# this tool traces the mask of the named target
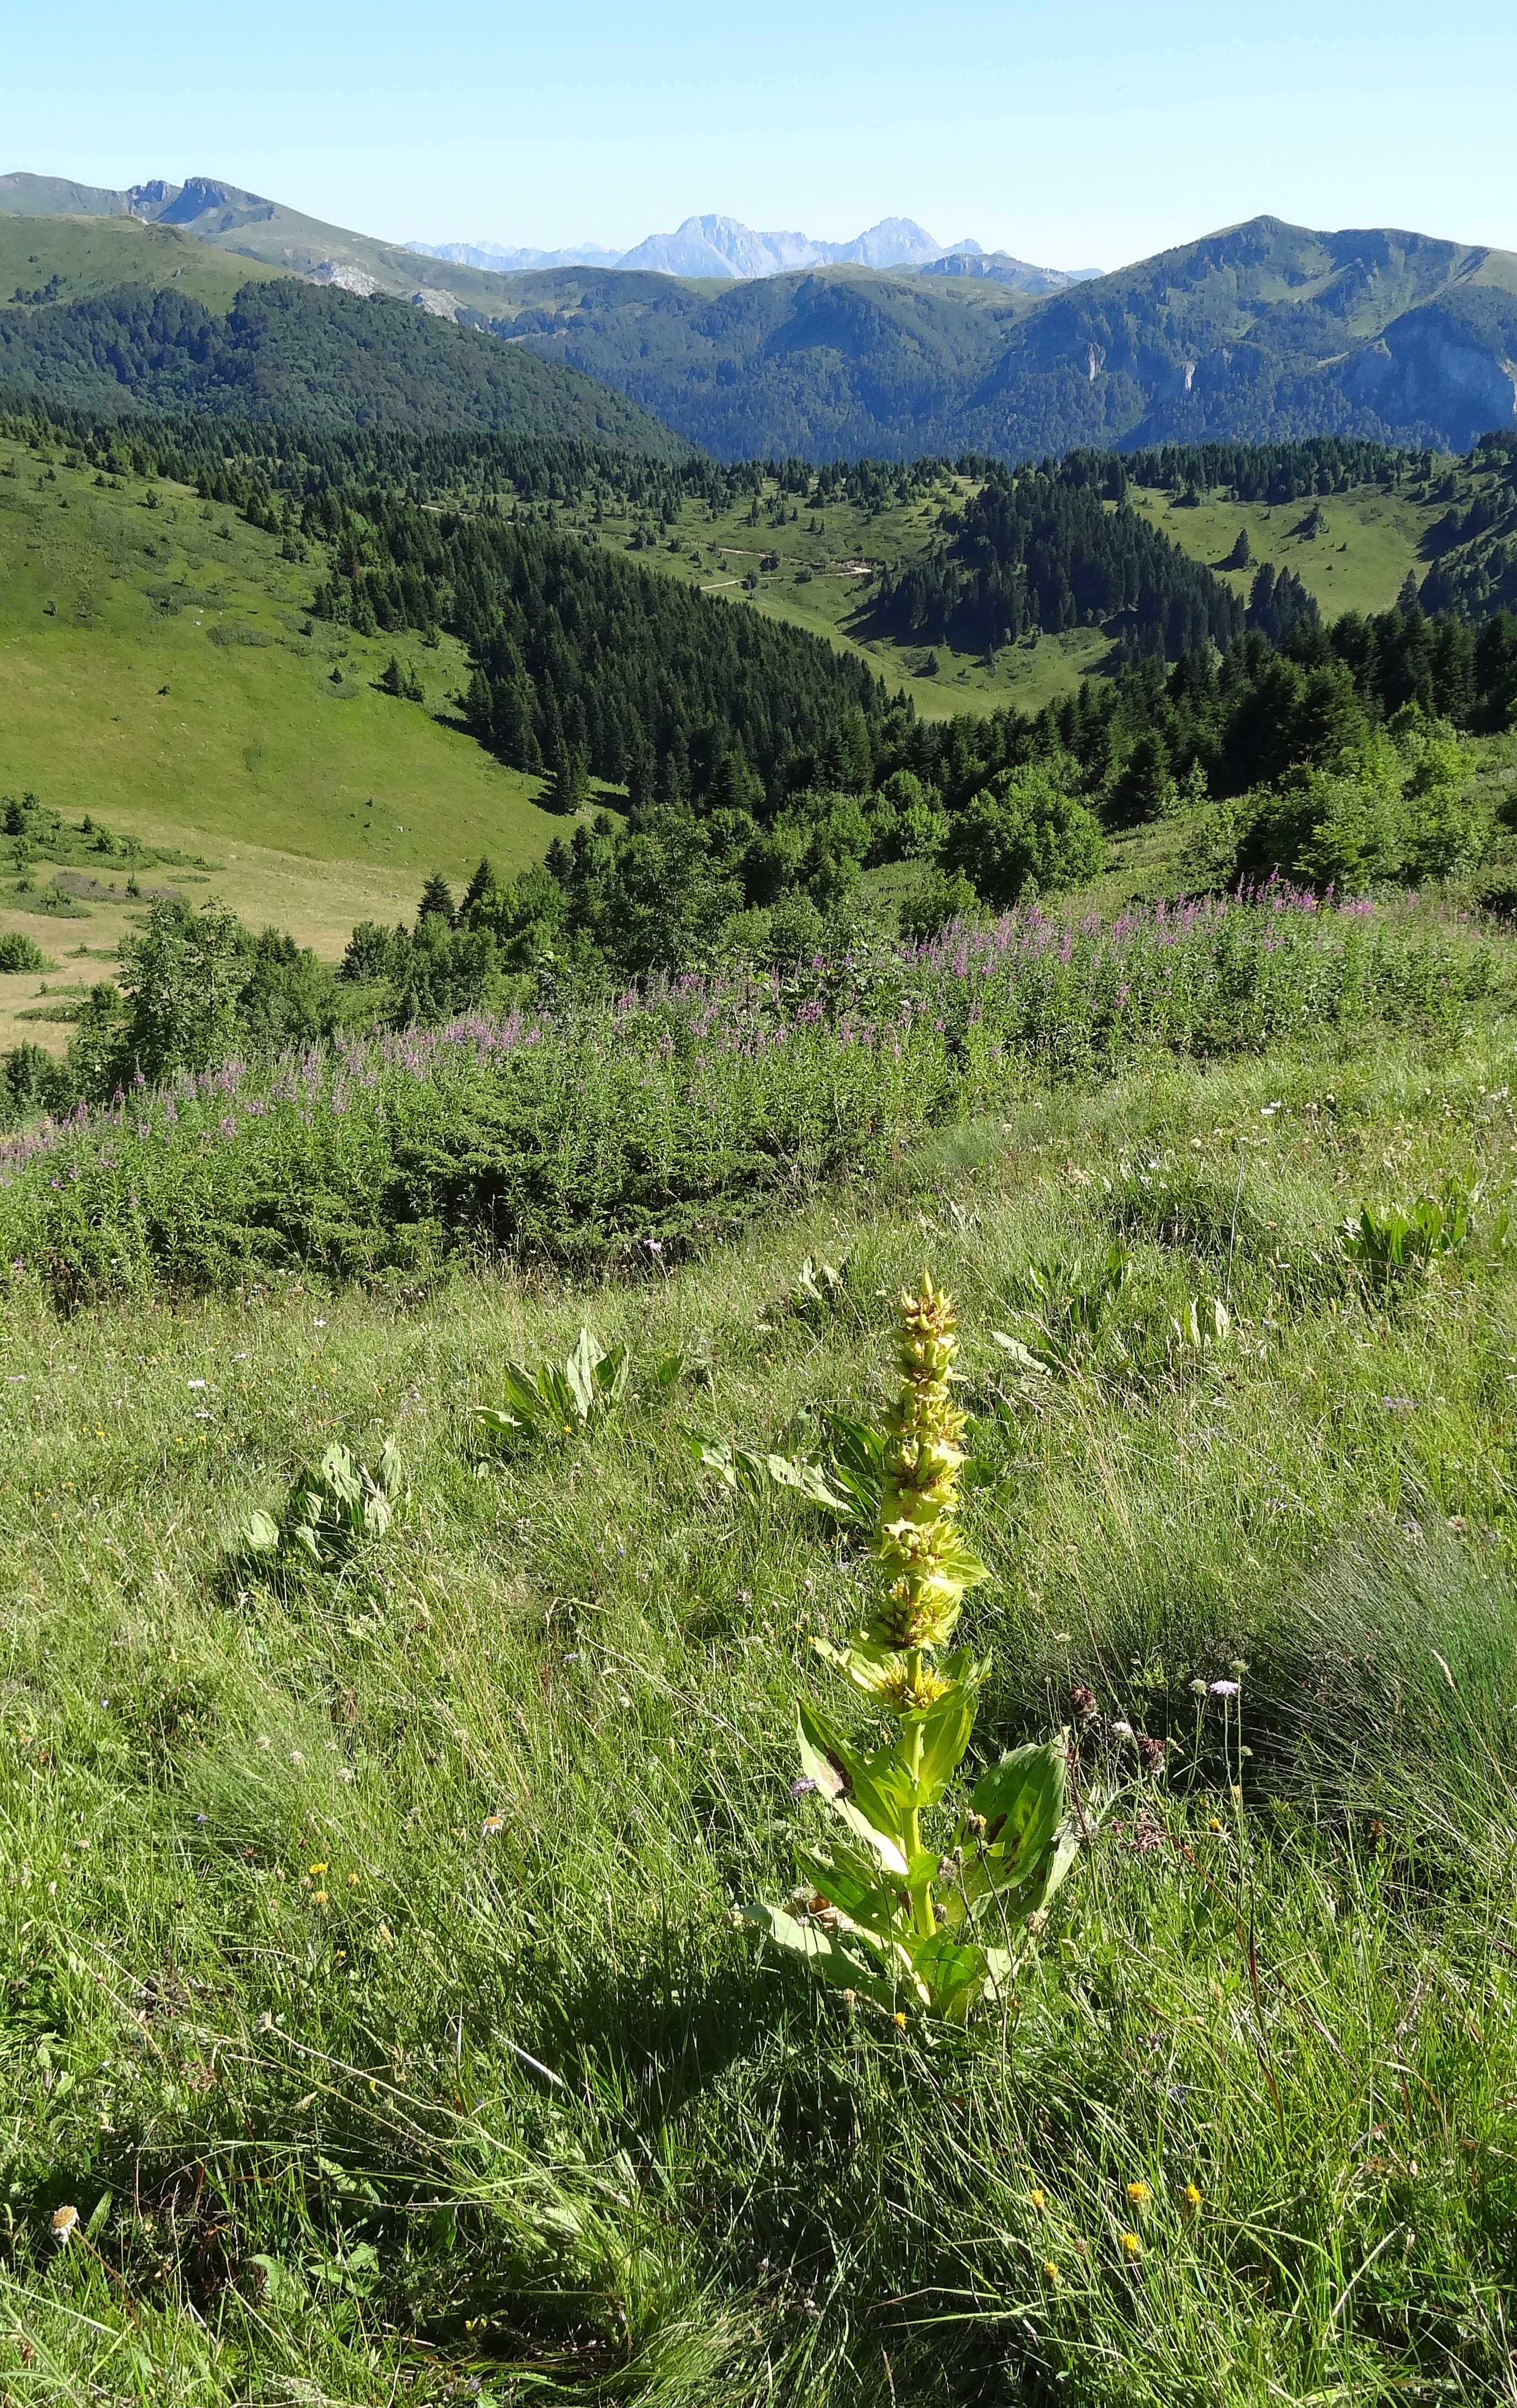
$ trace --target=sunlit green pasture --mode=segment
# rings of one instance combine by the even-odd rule
[[[0,1711],[0,2134],[6,2157],[0,2384],[17,2401],[831,2404],[1506,2398],[1516,2207],[1517,1992],[1510,1941],[1517,1605],[1510,1556],[1516,1291],[1502,1221],[1517,1160],[1507,1023],[1198,1068],[1176,1063],[1023,1100],[903,1155],[881,1178],[815,1193],[707,1258],[588,1288],[508,1266],[372,1294],[286,1279],[273,1300],[12,1315],[0,1338],[0,1544],[7,1647]],[[744,1899],[784,1895],[819,1807],[793,1793],[796,1690],[840,1700],[808,1636],[852,1626],[868,1568],[848,1532],[784,1489],[748,1502],[699,1469],[692,1439],[814,1448],[823,1405],[876,1413],[890,1383],[891,1295],[927,1262],[960,1296],[971,1425],[968,1534],[991,1570],[964,1629],[995,1661],[971,1758],[1074,1723],[1090,1836],[1006,2007],[957,2034],[818,1991],[732,1921]],[[334,1440],[372,1462],[394,1431],[410,1497],[392,1533],[334,1572],[261,1575],[238,1535]],[[632,1350],[630,1392],[597,1434],[484,1456],[469,1407],[498,1398],[501,1362],[564,1356],[582,1322]],[[1022,1332],[1029,1261],[1097,1262],[1119,1239],[1134,1257],[1114,1325],[1064,1372],[1032,1373],[993,1336]],[[1481,1188],[1468,1242],[1435,1274],[1368,1286],[1338,1241],[1347,1216],[1438,1193],[1448,1176]],[[1166,1741],[1166,1773],[1143,1778],[1119,1724]],[[1185,1340],[1192,1301],[1230,1308],[1220,1343]]]

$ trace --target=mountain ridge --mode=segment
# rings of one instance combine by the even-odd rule
[[[886,218],[847,242],[820,241],[799,232],[757,231],[728,216],[709,214],[687,218],[672,234],[653,236],[620,253],[594,245],[570,246],[553,252],[461,243],[436,245],[412,239],[405,247],[411,253],[507,273],[578,265],[645,270],[685,278],[746,280],[813,265],[858,265],[882,268],[908,267],[927,274],[966,274],[969,260],[994,259],[998,265],[980,271],[1004,281],[1022,280],[1022,290],[1052,291],[1096,275],[1096,270],[1067,271],[1033,266],[1004,252],[988,253],[971,237],[945,248],[912,219]]]
[[[1216,440],[1281,441],[1322,433],[1462,453],[1482,434],[1517,423],[1517,254],[1389,227],[1318,231],[1265,214],[1102,276],[1048,285],[1050,272],[963,247],[906,267],[824,262],[738,277],[749,232],[733,221],[688,221],[723,273],[679,277],[647,265],[490,271],[346,232],[213,179],[139,185],[124,193],[15,174],[0,178],[0,210],[38,218],[71,203],[80,216],[134,216],[276,271],[363,295],[394,298],[579,370],[720,458],[955,455],[972,452],[1013,461],[1070,451]],[[906,239],[888,221],[848,248]]]

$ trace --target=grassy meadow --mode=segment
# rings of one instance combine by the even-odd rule
[[[311,620],[305,608],[320,564],[283,559],[279,540],[186,490],[133,477],[99,486],[90,471],[0,447],[0,794],[30,790],[74,826],[85,816],[188,860],[193,896],[220,895],[250,924],[276,923],[335,960],[356,920],[409,915],[422,879],[436,867],[460,881],[485,853],[506,875],[544,853],[554,824],[533,801],[541,782],[502,767],[448,719],[463,671],[463,650],[452,638],[401,648],[427,695],[424,707],[380,694],[376,682],[395,647]],[[25,929],[55,958],[80,946],[112,956],[131,899],[91,900],[67,921],[40,922],[0,848],[0,931]],[[36,986],[0,979],[0,1042],[11,1042],[14,1013],[36,1000]]]
[[[781,524],[749,525],[750,504],[715,511],[699,502],[686,503],[675,528],[656,530],[637,514],[608,509],[599,523],[586,511],[560,510],[560,519],[621,550],[640,523],[649,546],[638,557],[648,566],[806,628],[866,660],[894,691],[904,687],[926,719],[1013,707],[1033,713],[1111,664],[1116,649],[1097,627],[1026,638],[998,652],[994,664],[946,644],[915,647],[868,634],[866,611],[880,573],[949,533],[954,511],[975,489],[971,480],[950,477],[929,496],[877,511],[838,501],[812,509],[786,501],[797,514]],[[1216,496],[1180,508],[1168,493],[1132,488],[1131,503],[1186,553],[1211,566],[1244,600],[1261,562],[1294,570],[1330,619],[1351,609],[1378,612],[1392,607],[1409,570],[1425,568],[1418,548],[1441,510],[1427,496],[1367,486],[1326,498],[1324,531],[1308,536],[1313,503],[1238,505]],[[1247,571],[1221,570],[1241,527],[1249,532],[1254,565]],[[764,510],[780,496],[772,481],[760,500]]]
[[[1240,599],[1246,600],[1257,567],[1265,563],[1297,575],[1329,621],[1352,610],[1372,615],[1392,609],[1409,570],[1422,577],[1427,566],[1419,547],[1441,510],[1418,488],[1414,494],[1368,485],[1341,494],[1288,504],[1236,503],[1223,496],[1206,497],[1194,506],[1177,506],[1169,494],[1133,489],[1132,503],[1188,554],[1211,566]],[[1253,565],[1244,571],[1224,568],[1240,529],[1248,532]]]
[[[87,299],[127,284],[172,287],[222,315],[229,311],[236,292],[250,281],[265,281],[284,272],[257,261],[213,250],[174,226],[151,224],[136,219],[73,216],[31,219],[0,211],[0,307],[27,302],[37,293],[64,303]]]
[[[979,1110],[923,1127],[907,1063],[883,1122],[779,1179],[757,1219],[568,1268],[541,1246],[336,1278],[308,1255],[280,1277],[144,1285],[67,1316],[21,1279],[0,1327],[0,1555],[7,1610],[2,1717],[0,2387],[15,2401],[805,2403],[1224,2402],[1511,2396],[1510,2272],[1517,2241],[1517,1993],[1511,1928],[1517,1689],[1510,943],[1428,919],[1363,916],[1387,972],[1331,1019],[1311,1001],[1339,939],[1329,920],[1281,921],[1252,961],[1278,998],[1269,1037],[1219,1010],[1197,921],[1154,947],[1142,1044],[1007,1053]],[[830,1406],[877,1419],[891,1389],[894,1296],[927,1264],[959,1297],[969,1436],[966,1534],[989,1569],[964,1631],[993,1660],[970,1756],[1072,1727],[1086,1838],[1044,1930],[1020,1940],[1013,1994],[960,2030],[816,1986],[735,1921],[745,1900],[786,1898],[821,1809],[794,1789],[799,1692],[866,1728],[809,1642],[853,1627],[873,1574],[856,1533],[780,1484],[730,1489],[696,1458],[703,1443],[815,1455]],[[325,1565],[255,1555],[246,1531],[335,1440],[373,1467],[394,1436],[394,1525]],[[590,1432],[487,1447],[470,1407],[500,1399],[503,1363],[564,1359],[583,1324],[631,1357],[622,1398]],[[1425,1268],[1373,1269],[1343,1239],[1346,1222],[1449,1194],[1465,1218]],[[824,1121],[826,1029],[842,1069],[858,1010],[839,995],[780,1081]],[[70,1180],[66,1144],[0,1192],[12,1254],[16,1198]]]

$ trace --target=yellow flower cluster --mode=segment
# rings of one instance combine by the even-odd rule
[[[884,1477],[874,1552],[885,1576],[886,1593],[868,1627],[868,1638],[880,1648],[904,1654],[946,1643],[958,1618],[964,1591],[980,1572],[961,1547],[955,1524],[965,1415],[952,1403],[949,1383],[958,1344],[953,1300],[924,1271],[918,1294],[902,1296],[899,1354],[901,1387],[886,1425]]]

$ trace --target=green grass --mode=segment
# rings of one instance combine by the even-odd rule
[[[1423,578],[1427,564],[1419,548],[1443,506],[1373,485],[1289,504],[1238,504],[1224,498],[1207,498],[1195,507],[1176,507],[1168,494],[1134,488],[1130,498],[1152,524],[1192,556],[1211,566],[1240,599],[1246,600],[1258,566],[1267,563],[1297,575],[1329,621],[1351,610],[1375,614],[1393,608],[1409,570]],[[1241,528],[1248,531],[1254,566],[1239,572],[1222,569]],[[1326,523],[1323,532],[1305,534],[1318,507]]]
[[[1517,1988],[1510,1948],[1517,1598],[1511,1557],[1517,1281],[1497,1218],[1514,1185],[1510,1022],[1475,1011],[1429,1038],[1350,1036],[1208,1070],[1176,1059],[1009,1101],[694,1262],[619,1285],[498,1273],[329,1296],[293,1282],[257,1307],[144,1301],[63,1322],[17,1301],[0,1333],[0,1541],[7,1610],[0,1782],[5,2245],[0,2279],[0,2387],[27,2400],[723,2403],[1219,2402],[1510,2395],[1509,2277],[1517,2233]],[[1071,1684],[1169,1745],[1166,1781],[1123,1796],[1066,1884],[1008,2010],[954,2037],[823,1998],[731,1924],[735,1902],[784,1891],[813,1806],[792,1799],[795,1688],[827,1682],[805,1638],[852,1624],[866,1570],[834,1526],[782,1491],[753,1507],[701,1482],[690,1433],[787,1449],[814,1438],[819,1406],[876,1412],[890,1382],[891,1294],[925,1261],[960,1294],[974,1441],[967,1532],[992,1570],[965,1630],[995,1662],[975,1743],[987,1752],[1067,1720]],[[334,1438],[370,1459],[394,1429],[413,1496],[394,1534],[342,1574],[265,1586],[237,1555],[239,1528]],[[467,1412],[507,1358],[562,1357],[582,1321],[633,1350],[632,1396],[597,1435],[479,1469]],[[1121,1336],[1067,1378],[1029,1382],[996,1346],[1030,1258],[1097,1253],[1121,1235],[1135,1254]],[[1356,1207],[1436,1193],[1446,1175],[1483,1182],[1475,1243],[1432,1282],[1367,1291],[1334,1237]],[[1242,1798],[1227,1786],[1219,1709],[1190,1691],[1244,1661]],[[1224,1346],[1198,1357],[1166,1336],[1191,1298],[1226,1294],[1234,1316]],[[848,1266],[832,1311],[796,1299],[806,1254]],[[1118,1742],[1091,1738],[1086,1785],[1124,1762]],[[82,2222],[63,2248],[48,2233],[64,2205]]]
[[[532,800],[541,782],[504,768],[448,720],[464,670],[460,645],[399,645],[426,690],[425,708],[380,695],[375,684],[395,644],[312,623],[305,610],[322,563],[283,560],[279,540],[180,487],[154,485],[159,508],[144,508],[149,487],[134,477],[120,491],[96,486],[91,473],[0,445],[0,793],[29,789],[74,823],[86,813],[152,843],[207,855],[212,887],[250,920],[275,919],[331,959],[358,918],[410,915],[421,880],[435,867],[461,882],[484,853],[505,875],[544,853],[554,824]],[[71,939],[111,950],[122,914],[101,906]],[[0,927],[37,925],[20,910],[0,856]]]
[[[134,219],[67,216],[30,219],[0,211],[0,308],[12,306],[14,295],[46,289],[55,275],[60,282],[53,297],[63,303],[79,301],[133,283],[173,289],[224,315],[230,308],[236,293],[250,281],[263,281],[287,271],[211,249],[174,227],[150,224]]]
[[[837,501],[820,509],[803,507],[785,495],[786,523],[749,526],[750,503],[717,511],[697,501],[684,504],[677,528],[663,531],[637,514],[609,509],[597,527],[587,511],[559,511],[562,523],[588,528],[611,549],[625,550],[639,524],[654,540],[637,556],[644,565],[826,638],[839,650],[865,660],[893,694],[904,687],[923,717],[936,719],[1015,706],[1032,713],[1106,662],[1113,648],[1096,629],[1008,647],[990,669],[980,657],[949,647],[905,646],[867,632],[867,606],[878,591],[879,574],[938,538],[942,516],[974,489],[966,480],[947,480],[929,499],[876,512]],[[771,480],[763,489],[766,507],[779,496]],[[936,652],[937,672],[924,673],[929,651]],[[761,562],[777,554],[779,569],[761,569]],[[744,588],[750,573],[758,577],[756,590]]]
[[[713,513],[701,503],[687,503],[673,531],[611,509],[596,528],[586,512],[560,512],[564,524],[592,528],[607,545],[623,550],[639,523],[653,540],[638,556],[644,564],[806,628],[868,662],[893,693],[903,686],[925,718],[1014,708],[1031,713],[1112,665],[1116,650],[1099,628],[1026,638],[998,653],[994,664],[947,646],[905,645],[868,634],[867,609],[881,572],[951,533],[951,514],[974,487],[963,479],[946,480],[931,497],[875,513],[839,502],[820,510],[798,506],[794,523],[748,525],[749,503]],[[1132,504],[1186,553],[1209,565],[1245,601],[1258,565],[1266,561],[1297,574],[1329,619],[1350,609],[1379,611],[1391,608],[1410,569],[1423,575],[1427,562],[1418,548],[1447,505],[1371,485],[1324,500],[1326,531],[1309,538],[1300,533],[1314,505],[1238,505],[1219,498],[1179,509],[1166,493],[1132,489]],[[1248,571],[1221,571],[1219,565],[1246,526],[1254,560]],[[765,486],[764,509],[779,496],[772,481]],[[937,654],[937,673],[924,674],[929,651]],[[761,569],[761,561],[777,553],[779,569]],[[744,589],[750,572],[759,577],[756,590]]]

